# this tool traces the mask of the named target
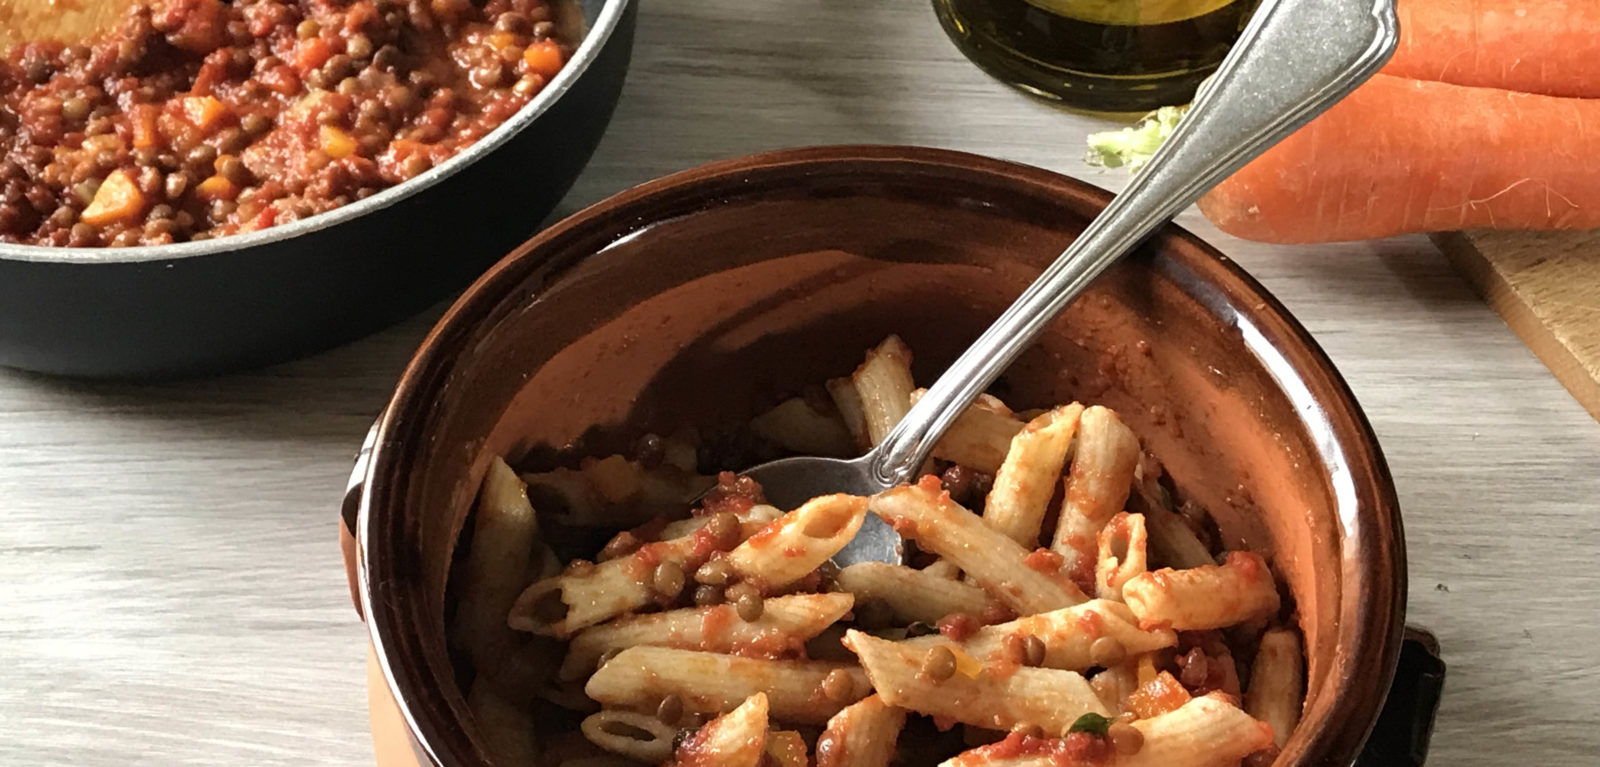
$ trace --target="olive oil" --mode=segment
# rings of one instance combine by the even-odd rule
[[[943,27],[964,54],[991,75],[1029,93],[1081,109],[1106,112],[1133,112],[1189,102],[1198,84],[1216,69],[1247,21],[1256,0],[932,0]]]

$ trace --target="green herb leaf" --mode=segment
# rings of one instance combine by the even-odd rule
[[[1086,732],[1102,737],[1106,736],[1112,721],[1104,716],[1090,712],[1082,715],[1072,724],[1068,731],[1070,733]]]

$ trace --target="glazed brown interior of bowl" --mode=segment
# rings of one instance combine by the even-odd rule
[[[408,371],[383,423],[369,488],[364,542],[373,629],[403,707],[443,765],[481,761],[443,645],[443,602],[452,549],[488,460],[601,436],[740,422],[805,386],[851,371],[867,347],[896,332],[912,346],[918,382],[926,386],[1059,252],[1108,199],[1103,192],[1043,171],[933,150],[844,148],[790,151],[688,172],[616,197],[547,231],[479,282],[436,329]],[[1359,409],[1320,351],[1272,299],[1216,252],[1172,228],[1110,273],[1069,309],[996,385],[994,392],[1018,409],[1078,400],[1114,407],[1165,465],[1182,496],[1202,504],[1216,518],[1228,546],[1266,554],[1295,597],[1308,649],[1309,693],[1305,717],[1280,764],[1349,763],[1375,717],[1393,669],[1404,601],[1403,546],[1388,473]]]

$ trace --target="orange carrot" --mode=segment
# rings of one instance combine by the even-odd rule
[[[1600,3],[1595,0],[1398,0],[1401,38],[1398,50],[1383,72],[1397,76],[1569,97],[1600,97]]]
[[[1600,227],[1600,101],[1562,98],[1377,75],[1323,115],[1245,167],[1201,200],[1200,210],[1223,231],[1246,239],[1285,243],[1323,242],[1375,238],[1404,233],[1491,227],[1511,229],[1580,229]]]

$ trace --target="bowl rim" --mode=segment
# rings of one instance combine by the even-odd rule
[[[757,174],[790,173],[808,176],[850,170],[859,174],[863,164],[934,173],[1005,176],[1047,194],[1103,208],[1113,194],[1086,182],[1037,167],[952,150],[892,145],[839,145],[783,149],[708,164],[671,174],[623,191],[579,211],[535,235],[488,270],[453,303],[420,344],[377,423],[375,445],[366,468],[355,530],[360,605],[377,665],[417,748],[439,766],[472,764],[457,758],[442,762],[437,751],[441,725],[460,725],[418,718],[417,694],[449,696],[450,690],[408,688],[396,675],[397,653],[390,638],[414,625],[375,592],[368,558],[373,540],[373,510],[405,500],[384,496],[404,475],[406,432],[428,415],[432,393],[453,367],[468,338],[500,302],[538,272],[561,271],[593,254],[587,250],[558,263],[551,259],[572,243],[602,238],[608,243],[620,242],[657,222],[633,212],[665,199],[691,199],[710,206],[742,180]],[[1393,480],[1374,431],[1349,386],[1307,330],[1261,284],[1219,250],[1172,222],[1150,239],[1161,244],[1159,263],[1175,263],[1189,277],[1182,287],[1194,297],[1200,287],[1252,327],[1262,347],[1272,351],[1287,371],[1273,371],[1269,360],[1261,360],[1295,404],[1327,471],[1346,474],[1347,486],[1334,485],[1343,577],[1359,576],[1363,583],[1381,587],[1363,595],[1341,587],[1338,608],[1341,617],[1354,610],[1353,625],[1338,629],[1355,637],[1356,647],[1328,663],[1322,696],[1330,701],[1322,728],[1297,741],[1303,765],[1354,761],[1377,719],[1398,665],[1407,596],[1405,542]],[[1317,400],[1305,383],[1310,380],[1333,397]],[[1210,276],[1191,270],[1188,264],[1213,264]],[[1291,373],[1301,396],[1281,376]]]
[[[636,0],[604,0],[599,14],[585,25],[584,37],[568,63],[531,101],[481,139],[426,172],[368,197],[291,223],[200,241],[127,247],[65,247],[0,243],[0,260],[60,264],[124,264],[178,260],[247,250],[331,228],[396,204],[437,185],[507,143],[568,93],[598,57],[600,50],[608,44],[628,7]]]

